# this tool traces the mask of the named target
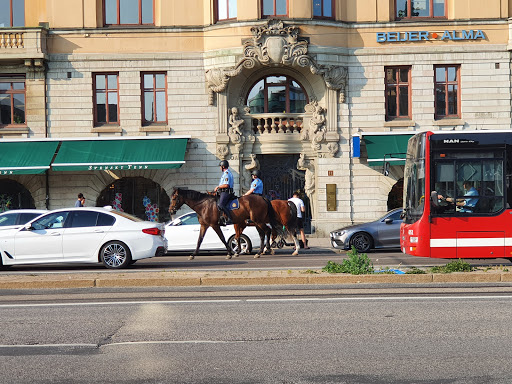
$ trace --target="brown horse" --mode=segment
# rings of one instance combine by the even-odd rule
[[[295,233],[297,226],[298,221],[297,214],[297,207],[293,202],[285,200],[272,200],[271,203],[273,208],[276,213],[276,218],[279,223],[284,227],[286,231],[282,233],[272,230],[272,241],[279,235],[285,237],[288,235],[292,236],[295,246],[295,251],[291,254],[294,256],[298,255],[298,251],[300,247],[297,239]]]
[[[261,240],[260,249],[262,253],[266,249],[270,250],[270,235],[272,230],[280,232],[280,223],[276,220],[274,212],[271,205],[264,200],[261,196],[251,195],[239,197],[239,208],[231,211],[231,214],[235,229],[238,246],[238,250],[240,250],[240,236],[246,226],[246,220],[250,220],[255,223]],[[208,227],[212,227],[226,247],[228,254],[227,259],[232,258],[232,253],[226,241],[218,223],[221,214],[217,206],[217,200],[215,196],[187,189],[175,188],[171,197],[171,204],[168,211],[173,215],[184,203],[197,213],[198,219],[201,226],[196,249],[189,259],[193,259],[197,255],[206,231]],[[272,229],[267,226],[267,222],[271,224]],[[258,253],[255,257],[259,257]]]

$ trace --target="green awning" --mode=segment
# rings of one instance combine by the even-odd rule
[[[43,173],[50,168],[50,164],[52,160],[59,143],[58,141],[31,141],[28,139],[25,141],[8,141],[0,142],[0,175],[40,174]]]
[[[183,138],[114,139],[77,140],[63,141],[55,159],[51,166],[54,171],[84,171],[123,170],[168,169],[181,167],[185,163],[184,158],[188,138]]]
[[[368,157],[368,164],[371,166],[383,166],[384,162],[387,162],[391,165],[404,165],[406,156],[408,140],[414,134],[397,134],[387,133],[377,135],[373,134],[363,135]]]

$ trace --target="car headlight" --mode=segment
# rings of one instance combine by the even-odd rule
[[[342,231],[335,231],[331,233],[335,236],[341,236],[347,232],[344,230],[340,230]]]

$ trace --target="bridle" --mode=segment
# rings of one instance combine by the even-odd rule
[[[182,200],[181,202],[181,197],[178,193],[178,191],[175,191],[171,199],[171,206],[169,210],[169,211],[172,215],[176,214],[177,211],[183,204]]]

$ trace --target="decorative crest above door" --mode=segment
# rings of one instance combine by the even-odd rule
[[[295,26],[286,26],[282,20],[267,20],[267,25],[251,27],[253,37],[248,39],[244,43],[244,55],[234,67],[224,68],[213,68],[206,71],[206,80],[209,90],[209,104],[213,105],[213,95],[225,90],[230,79],[240,74],[244,68],[249,69],[261,66],[278,65],[309,68],[311,73],[322,76],[328,89],[340,90],[340,102],[344,102],[347,77],[347,71],[346,67],[330,65],[319,65],[308,53],[308,41],[304,39],[299,39],[299,28]]]

